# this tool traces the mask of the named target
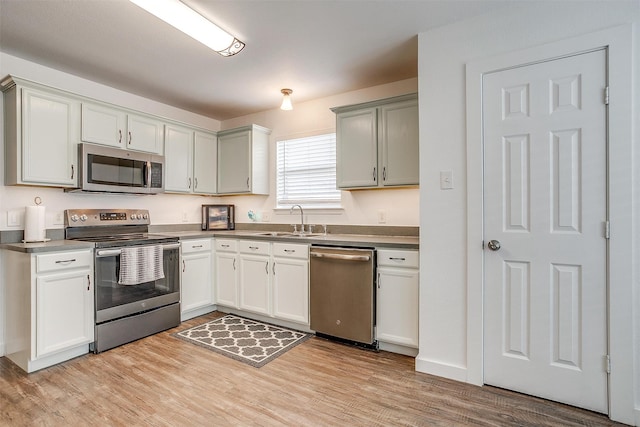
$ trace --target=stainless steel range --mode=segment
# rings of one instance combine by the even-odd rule
[[[147,232],[150,221],[148,210],[136,209],[89,209],[65,211],[65,239],[95,242],[95,270],[94,274],[95,292],[95,341],[90,348],[97,353],[179,325],[180,321],[179,238]]]

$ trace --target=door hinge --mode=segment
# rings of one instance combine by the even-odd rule
[[[606,373],[609,374],[611,373],[611,364],[610,355],[606,354],[608,355],[605,355],[605,363]]]
[[[609,86],[606,86],[604,92],[604,103],[605,105],[609,105],[610,96],[609,91]]]
[[[604,222],[604,238],[606,239],[610,239],[610,223],[608,220]]]

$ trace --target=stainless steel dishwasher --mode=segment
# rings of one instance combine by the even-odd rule
[[[370,249],[312,246],[310,250],[310,327],[320,336],[332,337],[370,348],[377,348],[374,334],[375,318],[375,249]]]

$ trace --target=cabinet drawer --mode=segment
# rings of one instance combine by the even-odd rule
[[[238,241],[236,240],[224,239],[215,239],[215,247],[216,251],[227,252],[237,252],[238,248]]]
[[[265,255],[269,255],[270,242],[262,241],[254,241],[240,240],[240,252],[243,253],[258,254]]]
[[[210,251],[212,247],[212,239],[199,239],[195,240],[186,240],[182,242],[182,254],[197,252],[206,251]]]
[[[308,245],[295,244],[281,243],[273,243],[273,257],[282,257],[304,259],[308,259],[309,248]]]
[[[37,255],[36,258],[36,269],[37,273],[85,267],[90,267],[92,259],[92,251],[59,252],[49,254]]]
[[[387,266],[411,268],[419,268],[419,251],[406,250],[377,250],[377,262],[378,266]]]

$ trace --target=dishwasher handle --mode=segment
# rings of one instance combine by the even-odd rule
[[[367,262],[372,258],[368,255],[351,255],[345,254],[331,253],[311,252],[309,256],[316,258],[321,258],[341,260],[350,261],[362,261]]]

